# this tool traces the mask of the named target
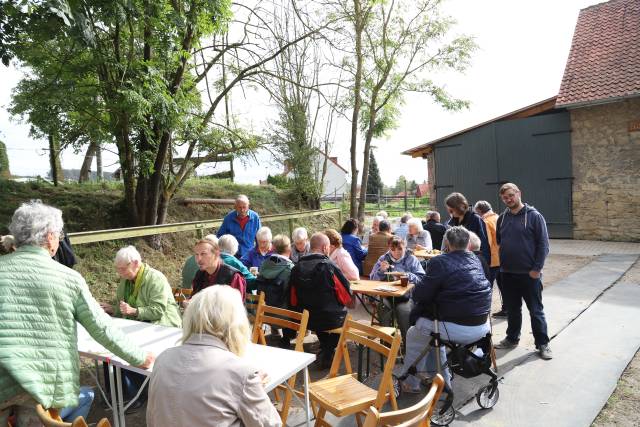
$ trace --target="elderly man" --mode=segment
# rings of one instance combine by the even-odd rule
[[[9,228],[15,239],[17,251],[2,257],[0,264],[0,334],[3,338],[0,347],[0,426],[5,426],[12,407],[18,418],[17,425],[22,426],[42,425],[35,413],[35,406],[38,402],[46,408],[60,408],[77,406],[79,391],[79,368],[77,348],[77,322],[83,325],[90,335],[107,349],[131,364],[146,368],[153,364],[154,354],[146,353],[125,336],[119,328],[113,326],[110,319],[100,308],[79,273],[51,259],[58,249],[63,227],[62,211],[36,201],[22,204],[15,212]]]
[[[445,233],[447,229],[447,227],[441,223],[441,219],[440,214],[436,211],[428,211],[426,214],[426,220],[423,224],[423,228],[430,233],[433,249],[442,249],[442,241]]]
[[[258,269],[267,258],[273,254],[272,241],[272,234],[269,227],[263,226],[258,231],[256,234],[257,245],[245,253],[240,259],[245,266],[250,269]]]
[[[293,244],[291,248],[291,253],[290,257],[292,262],[297,263],[301,257],[309,254],[310,248],[308,234],[306,228],[300,227],[293,230],[292,235]]]
[[[199,269],[193,281],[193,289],[192,296],[196,294],[200,291],[210,286],[219,285],[228,285],[235,289],[239,292],[243,302],[245,297],[246,287],[246,281],[242,274],[236,269],[224,263],[221,258],[218,243],[212,240],[202,239],[196,243],[194,250],[195,259],[199,267]]]
[[[310,240],[310,254],[303,257],[293,268],[290,278],[290,297],[291,306],[300,311],[307,309],[310,313],[308,328],[316,333],[320,342],[321,351],[318,358],[319,364],[322,369],[330,367],[339,338],[338,334],[323,332],[342,326],[347,311],[346,306],[352,304],[352,297],[348,281],[338,267],[329,259],[330,243],[329,239],[324,233],[315,233]]]
[[[196,256],[192,255],[188,258],[187,258],[183,266],[181,274],[182,278],[182,288],[192,288],[192,284],[196,274],[199,270],[199,267],[194,257]],[[213,234],[209,234],[204,237],[204,239],[213,241],[217,243],[219,238]],[[237,244],[236,246],[236,253],[237,251]]]
[[[245,195],[238,195],[235,201],[235,210],[227,214],[224,219],[222,224],[217,233],[217,238],[225,234],[231,234],[236,238],[239,244],[238,252],[235,256],[240,258],[253,247],[257,231],[261,228],[261,222],[258,214],[249,208],[249,198]]]
[[[404,367],[405,372],[414,364],[423,350],[431,340],[431,334],[434,330],[434,320],[438,319],[440,323],[440,332],[443,339],[461,344],[470,344],[484,337],[490,330],[488,316],[491,306],[491,286],[485,276],[479,259],[471,252],[467,251],[470,236],[468,230],[461,226],[454,226],[447,231],[444,238],[446,253],[432,259],[429,263],[429,267],[424,278],[415,288],[413,294],[414,307],[410,319],[416,323],[407,332],[406,356]],[[433,376],[438,370],[435,361],[435,349],[417,364],[418,371],[426,371]],[[403,385],[405,392],[419,392],[419,380],[411,375]],[[450,387],[451,374],[445,364],[446,360],[445,348],[441,348],[441,362],[444,367],[442,374]]]

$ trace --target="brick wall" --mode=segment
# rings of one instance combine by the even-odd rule
[[[571,110],[572,137],[573,201],[574,239],[584,239],[624,241],[640,241],[640,131],[629,132],[629,122],[640,119],[640,97],[629,100],[608,104]]]

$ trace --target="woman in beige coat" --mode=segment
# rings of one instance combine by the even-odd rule
[[[245,310],[236,290],[228,286],[212,286],[201,291],[193,297],[183,317],[183,334],[182,345],[164,351],[156,361],[150,382],[149,399],[147,410],[147,423],[149,427],[180,426],[253,427],[282,426],[281,420],[275,408],[270,401],[263,387],[263,376],[240,358],[249,342],[250,329]]]

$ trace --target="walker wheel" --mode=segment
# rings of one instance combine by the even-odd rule
[[[497,402],[499,398],[499,394],[498,383],[496,382],[494,383],[490,383],[480,388],[476,394],[476,400],[478,404],[481,408],[488,409],[493,407]]]
[[[438,402],[431,417],[431,424],[437,426],[448,426],[454,420],[455,416],[455,410],[452,403],[448,399],[444,401]]]

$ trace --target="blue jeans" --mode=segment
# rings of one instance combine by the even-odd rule
[[[403,372],[407,372],[409,368],[418,358],[424,349],[430,342],[432,338],[431,334],[434,328],[434,321],[420,316],[412,328],[411,326],[407,332],[406,353],[404,363]],[[490,330],[490,325],[488,321],[485,324],[477,326],[465,326],[450,322],[439,322],[441,339],[463,345],[470,344],[479,340],[485,336]],[[433,348],[427,355],[417,363],[416,368],[418,372],[427,372],[430,376],[434,376],[438,371],[436,361],[436,355]],[[443,345],[440,350],[442,373],[446,383],[451,387],[451,373],[446,365],[446,349]],[[419,386],[419,379],[413,376],[409,376],[405,382],[410,388],[417,389]]]
[[[70,407],[62,408],[59,412],[60,417],[66,422],[73,422],[77,417],[82,416],[86,421],[90,411],[95,394],[93,388],[85,386],[80,387],[79,401],[78,406],[74,407]]]
[[[541,279],[533,279],[527,274],[518,274],[501,272],[502,277],[503,297],[506,306],[508,323],[507,332],[507,338],[512,341],[518,342],[520,338],[522,322],[522,301],[524,301],[530,313],[531,327],[533,332],[536,348],[549,342],[547,331],[547,325],[543,309],[542,298],[542,284]]]

